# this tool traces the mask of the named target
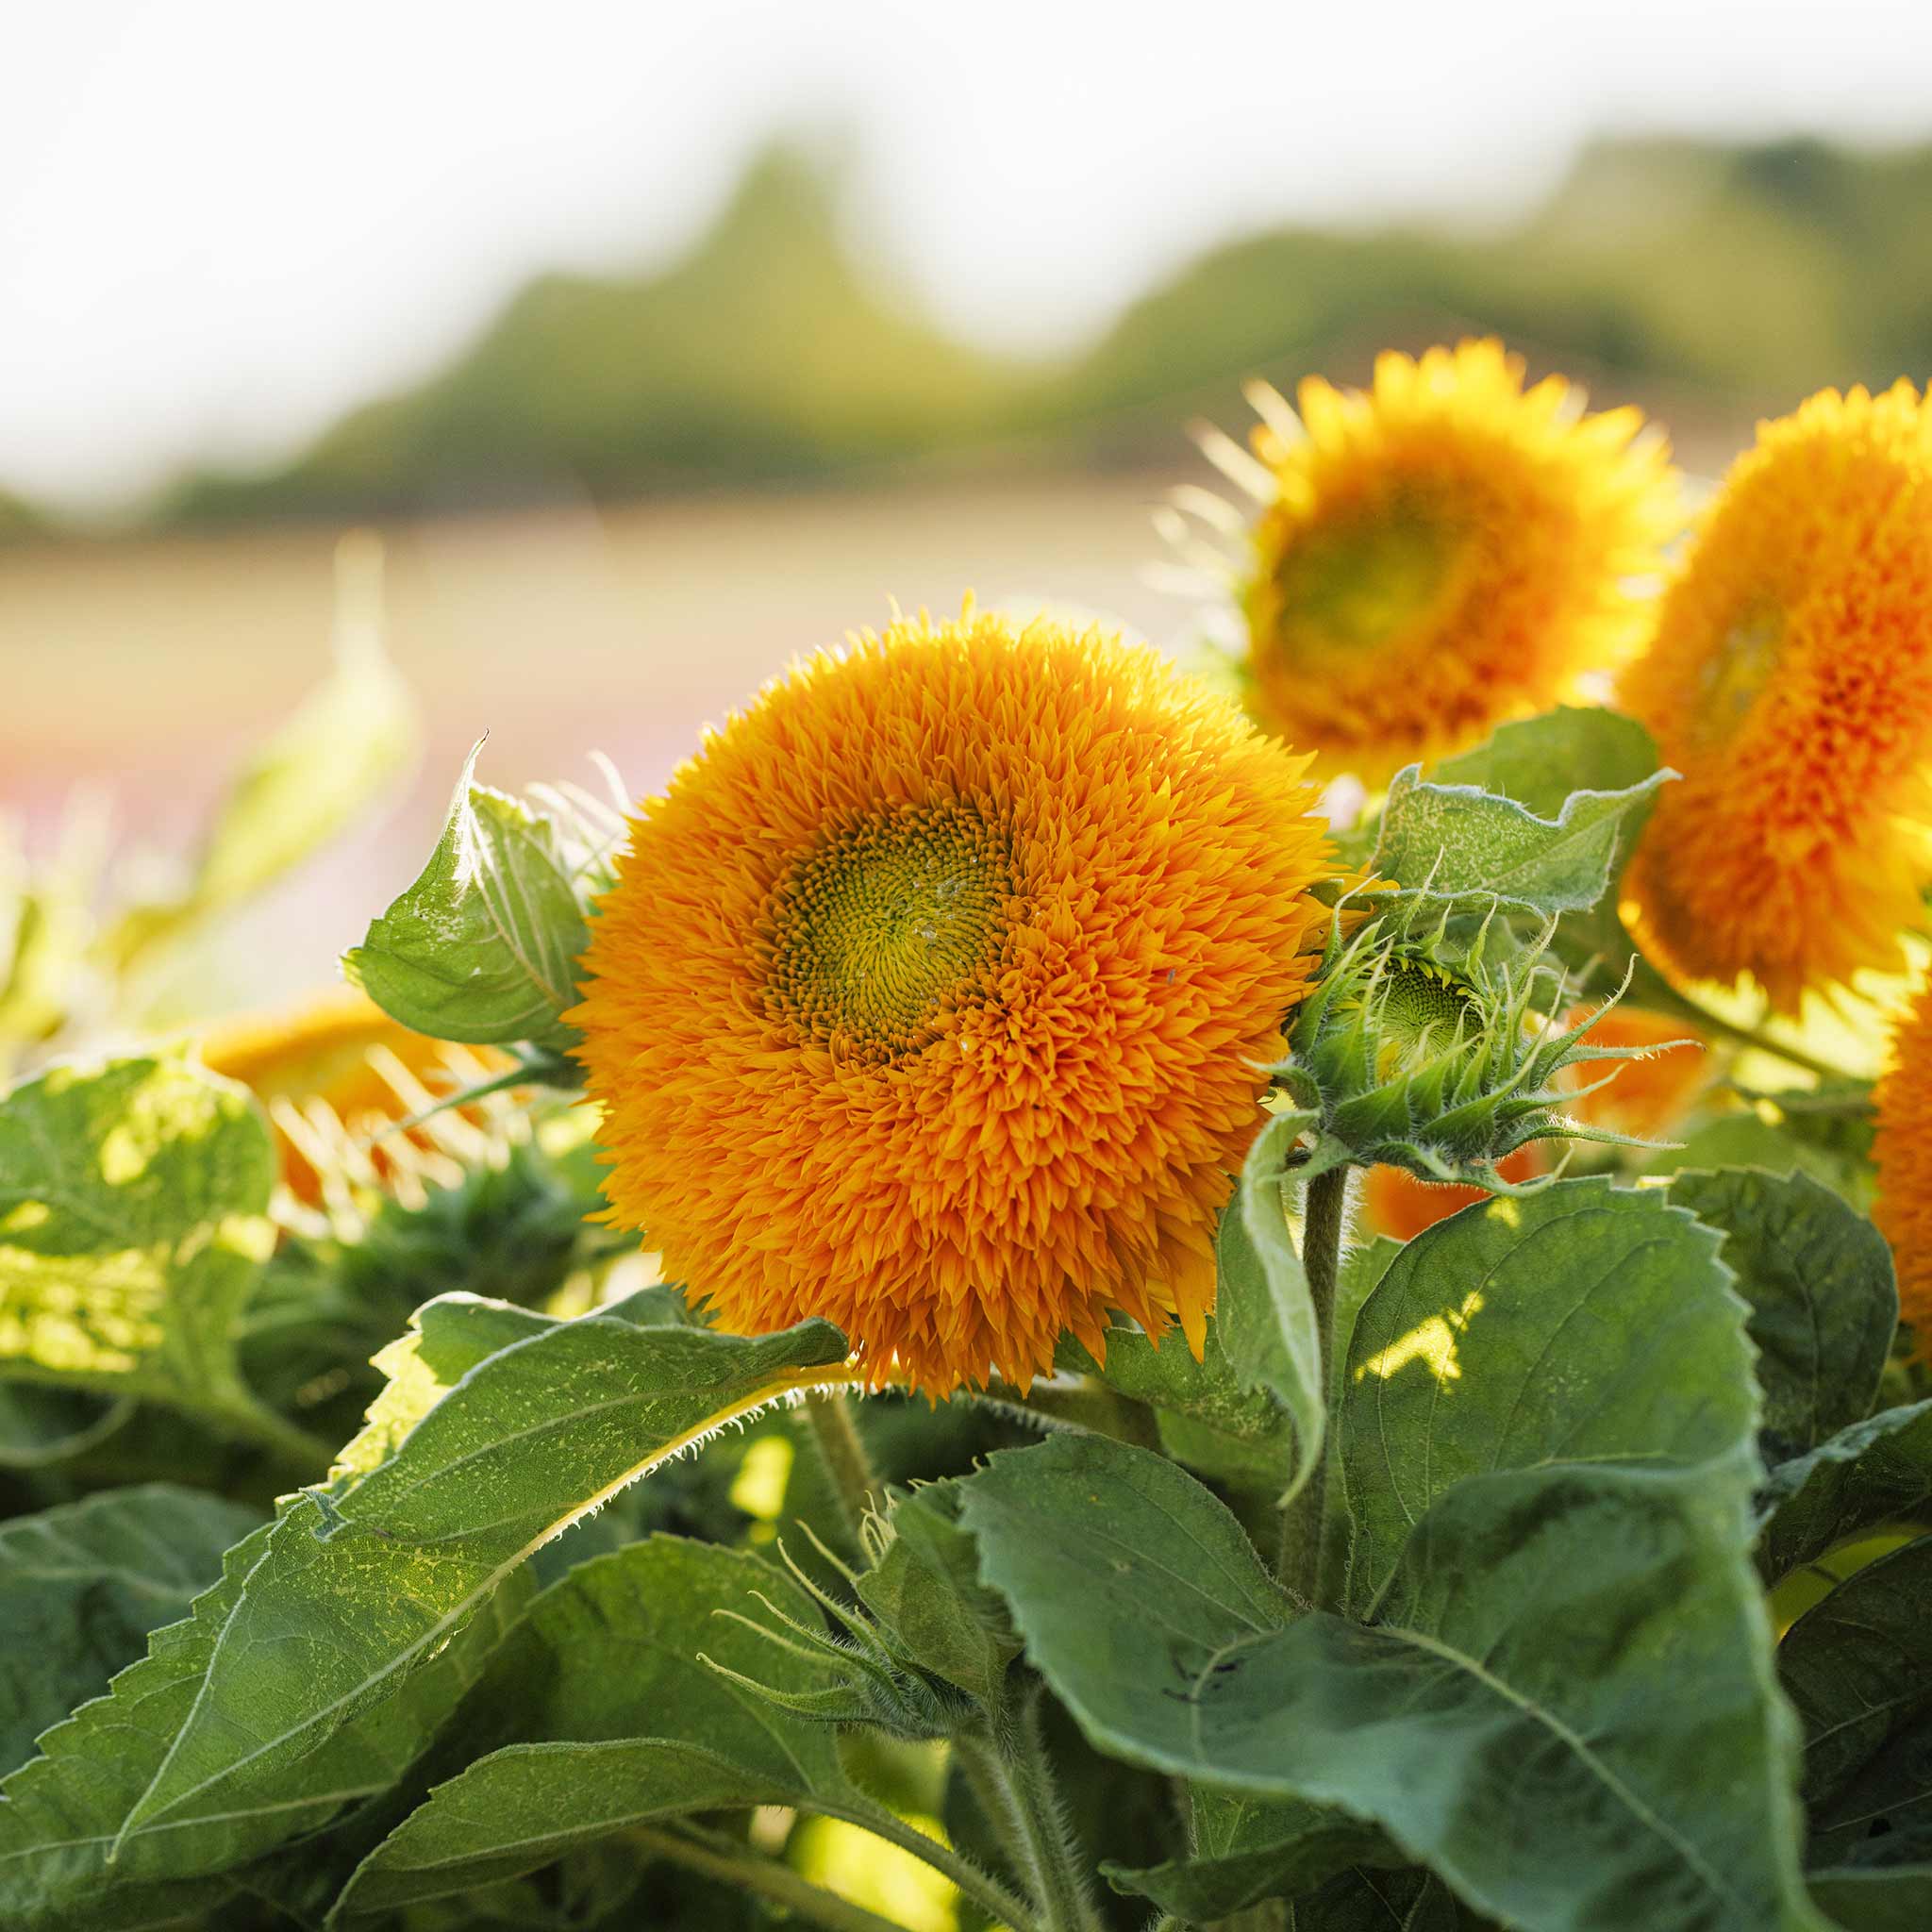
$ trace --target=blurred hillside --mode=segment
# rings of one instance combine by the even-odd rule
[[[358,516],[647,494],[691,487],[824,476],[951,452],[997,453],[1003,460],[1141,462],[1171,451],[1179,408],[1230,409],[1235,379],[1257,370],[1288,382],[1307,366],[1356,378],[1379,341],[1412,346],[1469,328],[1495,329],[1531,353],[1641,393],[1675,386],[1708,397],[1725,417],[1787,406],[1813,388],[1932,373],[1932,147],[1864,154],[1805,140],[1746,148],[1657,139],[1591,149],[1546,205],[1508,233],[1398,229],[1357,235],[1282,229],[1216,249],[1135,304],[1087,353],[1050,367],[1002,361],[953,341],[882,291],[844,244],[836,185],[808,159],[781,147],[758,162],[709,235],[665,272],[630,280],[548,275],[525,289],[450,368],[416,389],[358,408],[284,470],[191,478],[159,508],[161,523],[232,523],[263,516]]]

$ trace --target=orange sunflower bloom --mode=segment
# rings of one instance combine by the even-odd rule
[[[1660,797],[1628,879],[1645,941],[1683,975],[1728,981],[1748,971],[1780,1009],[1796,1010],[1806,989],[1847,982],[1859,968],[1900,969],[1900,931],[1923,919],[1922,896],[1932,868],[1932,408],[1904,381],[1883,394],[1823,392],[1783,420],[1761,425],[1756,446],[1735,464],[1660,608],[1653,647],[1624,681],[1624,702],[1655,732],[1662,757],[1684,775]]]
[[[1315,377],[1299,385],[1299,414],[1263,384],[1249,391],[1264,420],[1253,435],[1254,459],[1222,442],[1208,448],[1262,503],[1238,578],[1248,641],[1241,671],[1253,716],[1290,743],[1315,751],[1321,771],[1380,783],[1405,763],[1448,754],[1479,741],[1498,724],[1578,695],[1580,680],[1617,663],[1641,641],[1641,610],[1627,581],[1660,569],[1661,548],[1682,526],[1678,482],[1662,440],[1640,436],[1641,415],[1634,408],[1584,416],[1580,392],[1554,375],[1524,391],[1523,361],[1489,339],[1408,356],[1382,354],[1369,391],[1340,391]]]
[[[323,1145],[360,1148],[379,1177],[388,1171],[391,1158],[376,1138],[428,1101],[472,1082],[483,1072],[502,1072],[511,1064],[507,1057],[489,1048],[460,1047],[414,1032],[391,1018],[361,991],[342,986],[316,994],[291,1010],[223,1022],[202,1040],[200,1051],[208,1069],[248,1087],[271,1113],[285,1183],[298,1199],[312,1207],[322,1199],[322,1180],[315,1162]]]
[[[587,952],[580,1057],[604,1111],[610,1221],[638,1227],[729,1328],[758,1333],[818,1313],[843,1326],[876,1382],[904,1378],[934,1394],[998,1374],[1022,1384],[1049,1369],[1057,1338],[1070,1329],[1098,1355],[1109,1309],[1122,1309],[1158,1336],[1175,1320],[1198,1352],[1214,1291],[1213,1227],[1261,1116],[1262,1065],[1283,1052],[1283,1024],[1311,974],[1329,916],[1308,889],[1337,872],[1305,766],[1149,651],[1040,620],[1023,630],[970,606],[958,623],[903,622],[796,669],[715,736],[638,815]]]
[[[1874,1219],[1892,1248],[1903,1320],[1913,1325],[1922,1354],[1932,1352],[1932,988],[1925,990],[1900,1019],[1893,1032],[1890,1068],[1874,1089],[1877,1197]]]

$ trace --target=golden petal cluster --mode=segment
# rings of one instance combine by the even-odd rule
[[[298,1199],[313,1207],[321,1198],[323,1184],[310,1152],[289,1132],[289,1108],[302,1116],[322,1109],[338,1129],[358,1141],[373,1142],[365,1151],[378,1176],[390,1168],[390,1156],[376,1136],[411,1115],[415,1100],[453,1091],[479,1073],[505,1071],[508,1057],[486,1048],[459,1047],[413,1031],[391,1019],[363,992],[346,986],[322,991],[285,1009],[232,1019],[213,1028],[200,1042],[200,1058],[208,1070],[249,1088],[274,1118],[283,1180]],[[408,1098],[398,1088],[398,1078],[413,1091]]]
[[[1654,731],[1663,758],[1684,775],[1661,795],[1628,880],[1643,939],[1682,975],[1728,981],[1748,971],[1780,1009],[1795,1010],[1806,990],[1845,983],[1861,968],[1900,969],[1900,931],[1923,919],[1922,895],[1932,871],[1932,406],[1904,381],[1882,393],[1823,391],[1790,416],[1760,426],[1756,445],[1734,465],[1660,606],[1653,646],[1623,681],[1623,702]]]
[[[1893,1032],[1890,1066],[1874,1091],[1876,1127],[1874,1151],[1879,1189],[1874,1219],[1893,1250],[1902,1318],[1914,1326],[1921,1354],[1932,1353],[1932,989],[1925,990],[1900,1019]]]
[[[1309,890],[1338,871],[1306,766],[1153,652],[1041,620],[1023,628],[969,606],[958,622],[906,621],[799,666],[724,726],[637,814],[586,954],[580,1056],[603,1112],[610,1220],[638,1228],[728,1329],[758,1333],[820,1314],[844,1328],[877,1383],[905,1380],[928,1391],[1045,1373],[1063,1331],[1100,1355],[1109,1310],[1123,1310],[1158,1335],[1176,1321],[1197,1353],[1214,1294],[1214,1224],[1262,1116],[1263,1065],[1283,1053],[1283,1024],[1313,972],[1329,916]]]
[[[1257,392],[1265,418],[1252,437],[1265,494],[1242,593],[1248,641],[1242,676],[1253,715],[1288,742],[1315,752],[1323,774],[1353,773],[1374,786],[1406,763],[1461,750],[1504,723],[1577,696],[1590,675],[1616,666],[1642,639],[1636,581],[1661,569],[1663,548],[1683,525],[1679,482],[1661,439],[1645,434],[1636,408],[1584,414],[1582,393],[1554,375],[1525,390],[1523,362],[1491,339],[1409,356],[1381,354],[1368,391],[1343,391],[1312,377],[1298,386],[1298,416],[1269,391]]]

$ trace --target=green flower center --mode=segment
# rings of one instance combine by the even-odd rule
[[[1414,625],[1437,604],[1461,545],[1451,521],[1412,495],[1348,512],[1307,532],[1282,556],[1274,572],[1282,641],[1292,648],[1357,650],[1376,645]]]
[[[1475,993],[1445,970],[1426,962],[1417,961],[1391,967],[1382,979],[1375,1009],[1377,1077],[1387,1082],[1407,1067],[1417,1067],[1441,1052],[1457,1038],[1459,1022],[1464,1039],[1473,1038],[1481,1028],[1481,1008]]]
[[[999,958],[1013,881],[1006,835],[969,806],[949,805],[867,813],[828,835],[774,891],[767,985],[770,1005],[805,1035],[858,1058],[880,1063],[917,1050],[932,1039],[936,1021],[979,984]]]

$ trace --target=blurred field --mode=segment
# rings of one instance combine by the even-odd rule
[[[1139,580],[1159,547],[1148,518],[1171,475],[927,482],[874,493],[775,494],[418,522],[385,527],[389,646],[425,708],[426,757],[408,794],[243,919],[213,979],[179,991],[186,1008],[295,988],[330,975],[334,957],[422,861],[464,749],[487,729],[482,775],[509,790],[536,778],[591,775],[584,755],[597,747],[615,758],[634,792],[656,787],[713,723],[798,654],[890,617],[890,599],[950,613],[969,589],[984,602],[1062,602],[1109,613],[1130,629],[1164,641],[1187,625],[1186,606]],[[227,536],[20,547],[0,555],[0,808],[24,809],[43,836],[77,786],[109,788],[132,834],[163,847],[187,842],[234,758],[297,703],[326,665],[337,527],[319,525]]]

